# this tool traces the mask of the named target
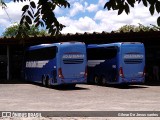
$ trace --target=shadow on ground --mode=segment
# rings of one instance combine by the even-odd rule
[[[149,86],[160,86],[160,80],[156,81],[146,81],[144,84],[144,85]]]
[[[60,85],[47,87],[47,88],[52,89],[64,91],[71,90],[90,90],[88,88],[82,87],[77,86],[78,84],[74,87],[69,85]],[[45,87],[41,85],[43,84],[37,83],[28,82],[28,84],[36,85],[41,87]],[[87,84],[82,84],[85,85]]]
[[[112,87],[122,89],[135,89],[144,88],[148,88],[148,86],[160,86],[160,80],[158,81],[145,80],[147,81],[143,84],[137,85],[113,85],[101,86],[104,87]],[[19,79],[14,79],[8,80],[4,79],[0,79],[0,84],[33,84],[35,85],[42,86],[41,84],[37,83],[33,83],[29,82]],[[87,88],[78,87],[76,86],[77,87],[65,86],[53,86],[50,88],[58,90],[86,90]],[[91,85],[93,84],[88,84]],[[85,85],[87,85],[86,83]]]
[[[27,84],[27,82],[23,80],[17,79],[5,80],[7,79],[0,79],[0,84]]]
[[[74,86],[76,87],[66,86],[53,86],[52,89],[64,91],[71,90],[91,90],[88,88],[80,87]]]
[[[36,85],[41,87],[45,87],[41,85],[43,84],[37,83],[36,83],[25,81],[15,79],[13,80],[0,80],[0,84],[29,84]],[[63,85],[59,86],[53,86],[49,87],[50,89],[61,90],[65,91],[66,90],[90,90],[87,88],[83,87],[79,87],[76,85],[75,87],[67,85]]]
[[[108,87],[112,87],[120,89],[136,89],[149,88],[147,86],[139,85],[111,85]]]

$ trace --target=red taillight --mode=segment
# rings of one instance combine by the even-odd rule
[[[62,73],[62,69],[60,67],[58,70],[58,77],[63,79],[64,77]]]
[[[84,77],[87,78],[87,67],[86,65]]]
[[[124,78],[123,68],[121,66],[119,70],[119,75],[120,77]]]

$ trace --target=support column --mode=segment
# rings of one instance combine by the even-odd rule
[[[7,45],[7,80],[10,80],[10,47],[11,46]]]

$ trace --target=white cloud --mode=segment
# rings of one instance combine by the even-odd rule
[[[2,25],[6,27],[7,27],[11,24],[15,22],[19,22],[19,21],[21,17],[22,11],[21,10],[24,5],[28,3],[29,2],[22,2],[24,3],[20,2],[18,3],[10,2],[5,4],[7,5],[7,8],[5,10],[1,8],[0,9],[0,23],[1,27]],[[4,20],[7,22],[2,22],[2,20]]]
[[[77,2],[76,1],[73,5],[73,7],[70,11],[70,16],[74,16],[79,12],[83,12],[84,10],[83,5]]]
[[[10,3],[6,3],[7,7],[5,10],[0,7],[0,34],[1,36],[2,32],[4,32],[6,28],[10,26],[16,22],[20,22],[19,21],[21,17],[22,12],[21,10],[24,5],[28,3],[26,2],[21,3],[23,2],[16,3],[12,2],[8,2]]]
[[[116,25],[118,23],[122,23],[129,24],[132,20],[133,16],[132,18],[132,15],[127,15],[124,13],[120,14],[122,15],[117,15],[117,12],[115,11],[106,11],[108,10],[104,11],[101,10],[97,12],[94,18],[95,20],[99,20],[100,22],[112,25],[113,24],[114,25],[115,24]]]
[[[131,10],[129,11],[131,11],[129,15],[128,15],[124,12],[120,15],[118,15],[118,11],[109,10],[111,11],[103,10],[101,10],[97,12],[94,18],[96,20],[100,21],[101,24],[105,24],[106,26],[106,30],[108,30],[108,28],[112,28],[108,31],[118,30],[117,29],[124,25],[130,24],[131,25],[138,25],[138,23],[140,23],[144,25],[156,24],[157,18],[158,18],[158,14],[156,13],[152,16],[151,16],[149,11],[148,8],[145,7],[141,4],[137,4],[136,3],[135,8],[131,8]]]
[[[98,3],[99,6],[104,7],[105,3],[109,0],[99,0]]]
[[[86,2],[84,2],[85,8],[88,6],[88,3]]]
[[[93,28],[95,28],[97,24],[96,23],[92,18],[86,16],[84,17],[79,19],[77,25],[77,27],[81,29],[83,31],[87,30],[85,31],[91,31],[95,29]],[[79,24],[80,23],[82,24]]]
[[[89,4],[91,5],[86,8],[89,12],[93,12],[98,10],[98,5],[93,4]]]
[[[63,11],[60,7],[56,7],[54,11],[56,14],[62,14],[63,12]]]
[[[156,22],[159,15],[156,13],[152,16],[150,15],[149,8],[144,7],[142,4],[136,5],[135,4],[135,8],[131,8],[130,13],[128,16],[124,11],[121,15],[118,15],[118,11],[112,11],[114,10],[107,11],[107,9],[104,10],[103,7],[107,0],[96,0],[98,1],[94,3],[90,0],[86,1],[82,0],[81,1],[77,0],[70,0],[71,8],[67,9],[56,8],[56,14],[63,15],[57,19],[63,24],[67,26],[63,29],[62,33],[74,33],[78,32],[82,33],[87,32],[100,32],[105,31],[109,32],[115,30],[116,30],[122,26],[127,24],[134,25],[138,25],[138,23],[140,23],[144,25],[157,24]],[[10,22],[8,17],[5,12],[5,11],[0,8],[0,28],[1,30],[15,22],[17,22],[20,20],[22,12],[21,11],[22,7],[26,4],[25,2],[21,3],[22,2],[17,3],[9,2],[11,3],[7,3],[8,8],[6,9],[12,21]],[[85,15],[85,11],[87,11],[92,12],[92,16],[95,12],[95,16],[92,18],[87,16],[87,12]],[[83,13],[83,17],[81,13]],[[78,17],[76,16],[78,13]],[[70,14],[67,16],[65,15]]]
[[[96,22],[92,19],[86,16],[84,17],[82,17],[77,20],[70,19],[69,17],[62,17],[58,18],[59,22],[60,22],[65,25],[67,26],[63,29],[62,33],[75,33],[79,32],[77,33],[90,32],[94,32],[94,30],[97,26]]]
[[[10,22],[8,21],[5,20],[7,19],[0,19],[0,27],[2,30],[2,32],[4,32],[6,28],[6,25],[10,25]]]
[[[16,2],[10,1],[12,2],[6,3],[7,6],[4,11],[0,5],[0,34],[1,36],[2,32],[4,32],[5,29],[10,26],[16,22],[19,23],[20,19],[21,19],[22,11],[21,11],[23,6],[30,3],[28,2],[30,1],[22,2]],[[38,0],[32,0],[36,3],[37,3]]]
[[[118,11],[109,10],[111,11],[104,10],[100,10],[95,13],[95,17],[94,18],[90,18],[86,16],[75,20],[74,18],[74,20],[68,17],[63,17],[59,18],[59,21],[67,26],[63,29],[62,33],[71,33],[82,32],[80,33],[89,32],[100,32],[105,31],[110,32],[114,30],[116,30],[124,25],[137,25],[140,23],[144,25],[156,24],[157,18],[158,18],[158,14],[156,12],[155,15],[151,16],[149,11],[147,7],[146,9],[142,4],[136,5],[135,4],[135,8],[131,8],[130,13],[128,16],[124,11],[121,15],[118,15]],[[101,2],[105,2],[102,0],[98,1]]]

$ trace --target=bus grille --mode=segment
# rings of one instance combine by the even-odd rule
[[[125,64],[138,64],[142,63],[143,59],[126,59],[124,60]]]
[[[63,62],[65,64],[82,64],[83,63],[83,59],[64,59]]]

